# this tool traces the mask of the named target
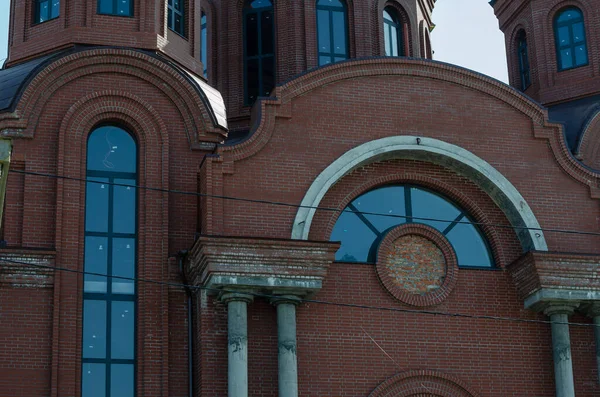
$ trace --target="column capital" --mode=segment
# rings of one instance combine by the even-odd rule
[[[573,314],[575,310],[580,306],[580,302],[576,301],[557,301],[553,302],[544,302],[543,312],[545,315],[550,316],[557,314],[564,314],[568,316]]]
[[[296,306],[300,304],[302,302],[302,298],[298,296],[294,295],[278,295],[280,296],[275,296],[270,299],[270,303],[276,306],[280,304],[292,304]]]
[[[252,302],[254,298],[254,295],[249,293],[240,291],[241,292],[226,292],[221,294],[219,298],[220,301],[227,304],[227,303],[235,301],[240,301],[248,303]]]
[[[600,301],[590,301],[582,304],[579,310],[587,316],[592,318],[600,316]]]

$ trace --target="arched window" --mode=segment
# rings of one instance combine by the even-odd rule
[[[556,43],[558,70],[564,70],[586,65],[588,64],[588,56],[583,15],[580,9],[573,7],[569,7],[557,13],[554,22],[554,31]]]
[[[203,75],[206,79],[208,76],[207,69],[208,71],[208,56],[207,27],[208,29],[207,22],[207,17],[206,15],[202,10],[201,15],[201,59],[203,66]]]
[[[94,130],[89,137],[87,151],[87,175],[84,247],[84,269],[88,274],[84,275],[82,365],[82,397],[97,396],[111,396],[134,397],[136,361],[135,346],[136,302],[137,286],[131,278],[136,277],[137,218],[136,188],[137,178],[137,146],[131,135],[122,129],[114,126],[103,126]],[[102,275],[117,276],[111,278]]]
[[[244,11],[244,59],[245,81],[245,105],[251,105],[256,100],[258,96],[268,96],[273,88],[275,81],[275,55],[274,22],[273,5],[270,0],[249,0],[245,2]]]
[[[520,30],[517,36],[517,51],[519,64],[519,68],[521,87],[523,91],[529,87],[531,83],[530,70],[530,66],[528,56],[528,48],[526,34],[524,30]]]
[[[328,64],[344,60],[348,58],[348,46],[347,11],[345,3],[341,0],[317,0],[316,6],[317,18],[317,28],[318,62],[319,66]]]
[[[420,187],[408,185],[391,185],[378,188],[363,194],[352,201],[340,215],[330,237],[330,241],[341,241],[341,246],[336,255],[336,260],[347,262],[376,262],[377,249],[385,234],[397,226],[407,223],[422,223],[434,228],[444,235],[453,247],[460,267],[477,267],[488,268],[493,266],[493,261],[486,241],[476,225],[471,224],[472,220],[466,212],[442,196]]]
[[[385,56],[399,56],[404,55],[404,45],[402,37],[403,33],[403,26],[395,10],[391,7],[386,7],[383,11],[383,18],[384,22],[383,26],[384,30]]]

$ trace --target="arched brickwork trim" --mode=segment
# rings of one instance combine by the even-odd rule
[[[62,121],[59,133],[57,175],[82,179],[86,177],[87,137],[98,125],[106,123],[124,127],[136,137],[139,153],[139,185],[168,189],[169,143],[166,125],[157,112],[144,100],[126,92],[112,91],[102,91],[84,97],[72,105]],[[164,268],[168,260],[168,249],[164,243],[168,238],[168,195],[141,189],[138,193],[138,277],[166,281],[167,272]],[[83,271],[83,244],[71,243],[80,241],[84,231],[85,207],[85,185],[81,181],[57,179],[56,212],[57,219],[56,238],[57,264]],[[168,297],[160,294],[159,287],[143,283],[139,285],[138,335],[154,334],[161,344],[168,344],[167,326],[168,322]],[[77,342],[75,348],[69,335],[57,334],[53,347],[59,354],[53,355],[53,371],[60,372],[60,376],[53,376],[53,388],[58,379],[69,378],[77,391],[81,388],[81,364],[76,360],[67,360],[63,357],[80,357],[81,345],[81,332],[76,332]],[[168,359],[162,357],[142,338],[136,350],[141,370],[138,380],[139,389],[143,391],[145,383],[151,383],[151,374],[144,372],[144,360],[164,361],[164,374],[168,373]],[[64,317],[79,319],[72,326],[81,331],[81,317],[82,297],[80,294],[75,300],[55,300],[56,313],[73,313]],[[76,284],[78,292],[83,290],[83,278],[76,274],[61,272],[59,278],[65,283]],[[159,321],[146,322],[147,316],[153,316]],[[168,379],[164,379],[164,391],[168,390]],[[164,296],[158,303],[156,296]]]
[[[509,72],[510,84],[514,87],[521,87],[519,62],[518,51],[518,36],[521,31],[524,31],[528,42],[528,47],[533,38],[530,34],[529,26],[526,24],[526,20],[521,20],[508,37],[506,44],[507,50],[507,59],[509,66]],[[535,58],[531,56],[531,51],[528,55],[529,59],[531,79],[531,83],[534,84],[532,62],[534,62]]]
[[[578,156],[584,164],[596,170],[600,170],[600,105],[594,114],[593,113],[586,124],[577,149],[577,154]]]
[[[480,397],[480,395],[469,387],[463,382],[454,376],[437,371],[429,370],[420,370],[401,373],[390,378],[378,386],[368,397]]]
[[[154,86],[168,96],[180,113],[185,126],[185,132],[192,146],[200,140],[218,142],[223,139],[223,130],[213,124],[213,120],[209,110],[191,81],[174,67],[159,59],[138,51],[109,48],[104,48],[76,52],[57,59],[42,70],[33,78],[25,90],[13,114],[0,116],[0,130],[6,135],[21,137],[33,137],[43,109],[56,91],[61,87],[91,74],[98,73],[118,74],[142,80]]]

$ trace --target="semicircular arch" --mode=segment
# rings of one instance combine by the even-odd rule
[[[452,375],[437,371],[427,370],[420,370],[416,371],[409,371],[397,374],[383,382],[369,394],[369,397],[469,397],[479,397],[479,394],[472,389],[459,379]]]

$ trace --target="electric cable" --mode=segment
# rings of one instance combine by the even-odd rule
[[[169,189],[151,187],[134,184],[127,184],[112,182],[97,181],[89,179],[71,177],[52,174],[28,171],[10,169],[9,172],[25,175],[37,176],[88,183],[93,183],[125,187],[133,187],[139,189],[165,193],[186,195],[234,201],[290,207],[302,209],[313,209],[317,211],[334,212],[342,213],[343,212],[366,215],[407,219],[454,224],[464,224],[514,230],[530,230],[536,232],[558,233],[580,235],[600,236],[600,232],[583,231],[551,228],[534,228],[525,226],[503,225],[484,222],[460,221],[402,215],[397,214],[366,212],[361,212],[341,210],[337,208],[314,206],[258,199],[253,199],[222,195],[218,195],[203,193]]]

